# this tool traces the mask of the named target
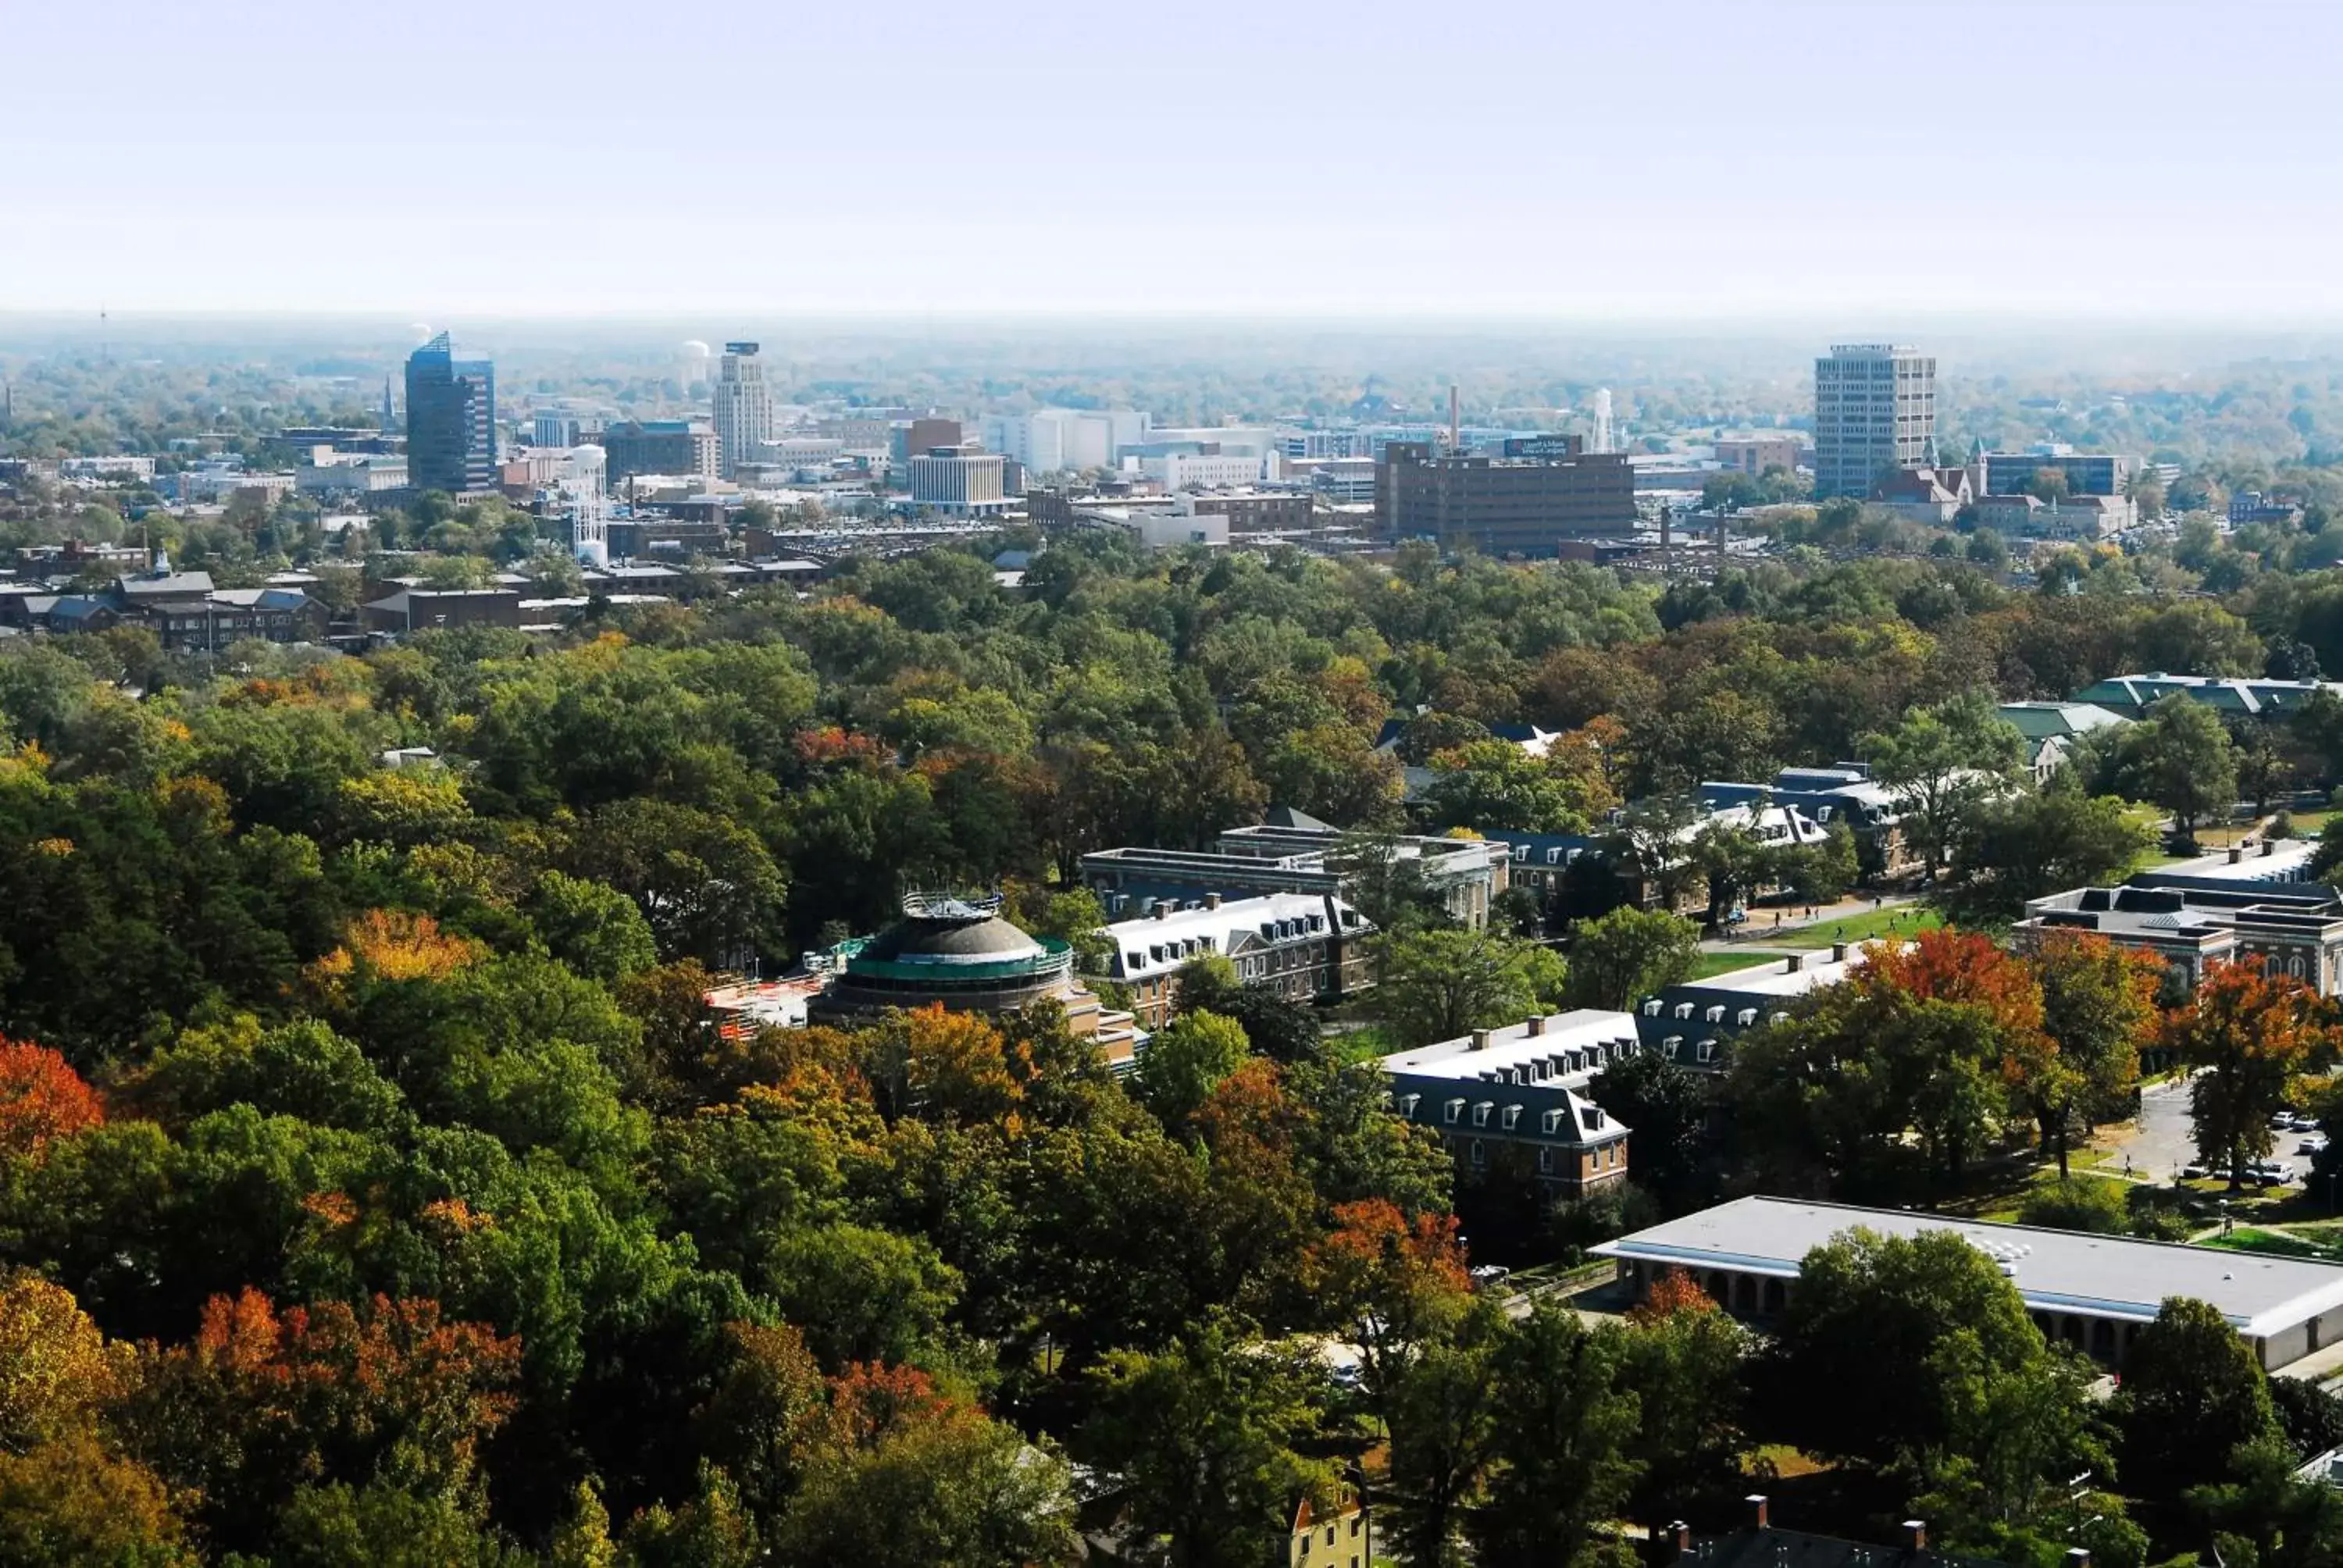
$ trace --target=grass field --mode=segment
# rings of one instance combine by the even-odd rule
[[[1837,941],[1856,942],[1888,937],[1907,936],[1920,930],[1938,928],[1944,922],[1935,909],[1918,904],[1906,904],[1862,913],[1841,920],[1821,921],[1782,935],[1776,946],[1824,949]]]

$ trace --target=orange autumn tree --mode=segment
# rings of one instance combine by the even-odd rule
[[[285,1501],[301,1485],[338,1482],[359,1487],[382,1479],[420,1495],[464,1502],[476,1485],[478,1446],[512,1413],[520,1342],[480,1323],[445,1321],[436,1302],[375,1297],[361,1308],[337,1302],[280,1309],[263,1292],[247,1288],[236,1297],[213,1296],[193,1342],[174,1347],[144,1346],[142,1384],[126,1404],[125,1424],[166,1482],[202,1492],[204,1522],[223,1549],[257,1550]]]
[[[104,1122],[104,1107],[96,1093],[55,1050],[31,1042],[13,1041],[0,1036],[0,1155],[37,1156],[51,1141]]]
[[[2182,1064],[2197,1072],[2190,1084],[2190,1111],[2197,1148],[2207,1163],[2227,1169],[2232,1189],[2238,1185],[2246,1163],[2267,1157],[2274,1144],[2269,1118],[2294,1101],[2304,1073],[2332,1061],[2338,1042],[2331,1007],[2300,980],[2251,965],[2215,962],[2186,1005],[2167,1017],[2161,1040]]]
[[[1670,1267],[1653,1282],[1644,1300],[1628,1311],[1629,1320],[1642,1326],[1666,1321],[1679,1313],[1712,1313],[1719,1310],[1714,1299],[1681,1267]]]
[[[1382,1403],[1423,1347],[1454,1326],[1470,1305],[1470,1282],[1453,1215],[1422,1213],[1410,1220],[1392,1201],[1376,1198],[1336,1205],[1333,1228],[1312,1247],[1304,1267],[1304,1282],[1338,1332],[1353,1337],[1361,1353],[1363,1380],[1371,1397]]]

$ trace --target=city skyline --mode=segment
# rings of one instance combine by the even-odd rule
[[[550,28],[533,14],[493,15],[426,0],[394,30],[368,13],[322,14],[297,30],[237,25],[235,14],[117,0],[12,20],[25,59],[105,61],[108,112],[88,116],[81,72],[35,72],[23,86],[15,126],[75,125],[20,156],[0,294],[14,308],[67,311],[398,311],[427,318],[598,313],[1213,314],[1725,317],[1904,317],[1914,311],[2332,319],[2323,256],[2343,235],[2343,213],[2319,175],[2336,149],[2318,71],[2343,34],[2333,10],[2297,5],[1780,5],[1484,9],[1468,28],[1432,28],[1414,13],[1192,6],[1170,32],[1161,17],[1038,5],[1001,20],[916,6],[865,70],[868,24],[850,13],[726,11],[709,26],[664,35],[621,8],[589,2]],[[2214,20],[2285,47],[2206,49]],[[354,188],[387,196],[355,218]],[[826,201],[823,186],[886,199]]]

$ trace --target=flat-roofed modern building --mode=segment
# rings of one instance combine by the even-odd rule
[[[1818,499],[1869,497],[1884,474],[1927,463],[1935,427],[1936,361],[1908,347],[1887,344],[1838,345],[1815,363],[1815,494]]]
[[[1483,1170],[1511,1155],[1519,1157],[1544,1183],[1577,1194],[1625,1180],[1630,1131],[1582,1091],[1604,1067],[1639,1053],[1634,1021],[1627,1013],[1584,1008],[1556,1015],[1542,1015],[1505,1028],[1485,1030],[1384,1057],[1381,1063],[1389,1079],[1392,1107],[1405,1121],[1433,1129],[1465,1171]]]
[[[2068,494],[2079,497],[2116,497],[2125,495],[2133,469],[2132,458],[2118,455],[2052,452],[1988,452],[1976,460],[1982,466],[1983,493],[1995,496],[2015,495],[2026,490],[2044,469],[2056,472],[2063,476]]]
[[[1749,1196],[1600,1244],[1591,1251],[1616,1261],[1621,1277],[1644,1292],[1672,1270],[1682,1270],[1727,1311],[1752,1317],[1779,1312],[1797,1288],[1802,1261],[1813,1250],[1855,1229],[1903,1239],[1942,1231],[1958,1234],[1989,1256],[2018,1290],[2034,1322],[2046,1336],[2117,1365],[2166,1300],[2182,1296],[2209,1302],[2248,1342],[2263,1367],[2275,1372],[2343,1337],[2343,1265],[2226,1250],[1806,1201]]]
[[[2153,953],[2166,962],[2181,986],[2194,988],[2212,962],[2241,963],[2300,980],[2324,996],[2343,995],[2343,900],[2312,884],[2230,883],[2192,878],[2190,885],[2077,889],[2026,902],[2025,917],[2014,925],[2011,941],[2020,951],[2034,950],[2063,931],[2097,934],[2119,947]]]
[[[960,448],[942,448],[912,457],[908,462],[908,488],[910,500],[916,505],[950,515],[981,514],[1004,509],[1008,504],[1004,483],[1004,457]]]
[[[1554,558],[1564,540],[1625,533],[1635,527],[1634,477],[1625,455],[1585,452],[1580,437],[1564,435],[1506,440],[1502,457],[1436,455],[1431,442],[1392,441],[1376,459],[1375,517],[1380,533],[1393,539],[1425,538],[1492,554]]]

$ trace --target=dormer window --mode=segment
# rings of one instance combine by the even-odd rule
[[[1642,1006],[1644,1016],[1656,1018],[1661,1014],[1664,1005],[1661,999],[1654,997],[1646,1000]]]
[[[1463,1098],[1454,1098],[1444,1102],[1443,1111],[1444,1114],[1443,1119],[1447,1123],[1453,1124],[1459,1121],[1465,1101]]]
[[[1664,1040],[1664,1050],[1668,1059],[1674,1060],[1679,1057],[1684,1037],[1671,1035]]]
[[[1757,1016],[1755,1008],[1743,1008],[1736,1015],[1736,1023],[1744,1028],[1755,1025]]]
[[[1789,1017],[1787,1011],[1776,1011],[1771,1015],[1769,1021],[1773,1024],[1778,1025],[1788,1022]]]
[[[1694,1011],[1694,1005],[1689,1001],[1678,1002],[1674,1010],[1674,1016],[1679,1020],[1690,1020]]]
[[[1506,1131],[1513,1131],[1517,1126],[1523,1107],[1517,1104],[1505,1106],[1501,1120],[1501,1127]]]
[[[1704,1015],[1706,1022],[1718,1023],[1723,1020],[1725,1010],[1722,1004],[1713,1004],[1706,1009]]]
[[[1715,1059],[1717,1042],[1715,1039],[1705,1039],[1699,1041],[1696,1048],[1696,1060],[1702,1063],[1711,1063]]]
[[[1548,1135],[1558,1133],[1564,1112],[1558,1108],[1544,1111],[1542,1121],[1542,1131]]]
[[[1473,1106],[1473,1124],[1476,1127],[1486,1127],[1491,1112],[1493,1108],[1492,1102],[1478,1102]]]
[[[1548,849],[1546,855],[1546,861],[1548,865],[1556,865],[1561,863],[1562,849],[1558,847]]]
[[[1397,1103],[1401,1115],[1404,1118],[1412,1121],[1421,1098],[1420,1094],[1411,1093],[1399,1098]]]

